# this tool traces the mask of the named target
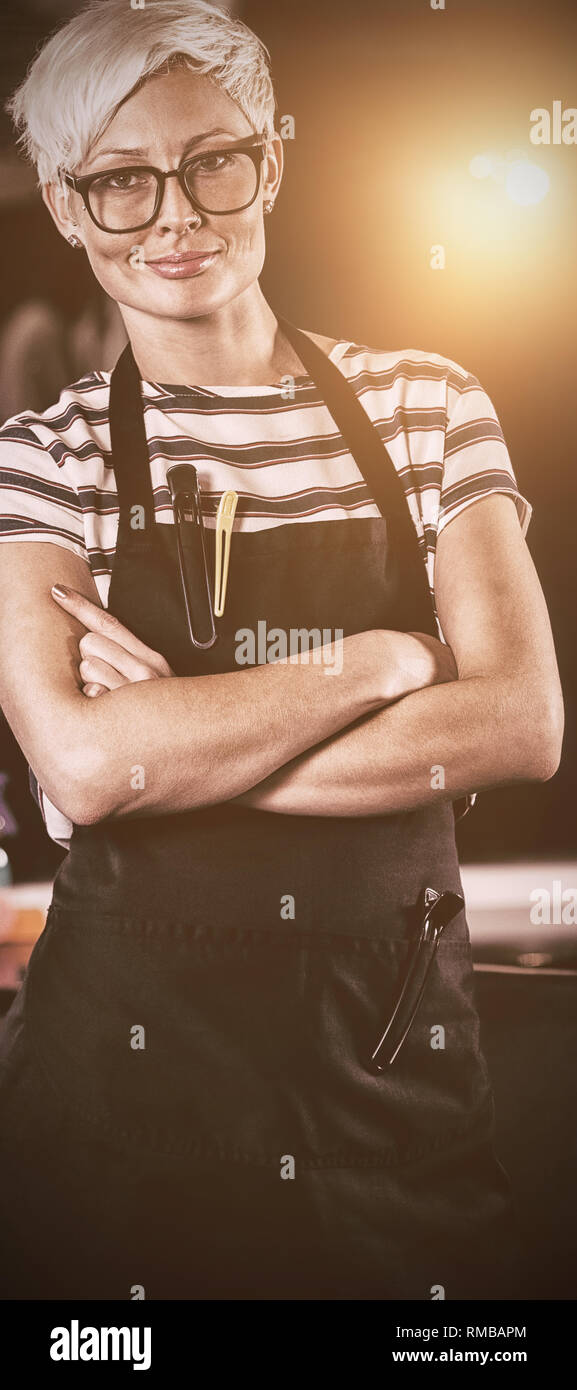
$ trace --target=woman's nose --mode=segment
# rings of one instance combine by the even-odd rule
[[[166,178],[161,203],[156,220],[157,227],[171,229],[191,220],[199,224],[202,220],[202,214],[195,208],[175,177]]]

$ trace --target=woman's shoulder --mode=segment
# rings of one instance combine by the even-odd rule
[[[453,380],[453,384],[462,386],[477,380],[466,368],[454,359],[429,349],[409,347],[394,348],[363,343],[343,337],[335,338],[306,330],[307,335],[330,355],[339,345],[343,350],[342,354],[343,366],[348,363],[351,369],[376,375],[383,373],[416,378]]]
[[[56,401],[41,408],[25,408],[3,419],[0,425],[0,441],[37,442],[43,443],[51,435],[65,437],[74,432],[78,433],[79,424],[84,423],[89,429],[107,418],[108,410],[109,385],[103,373],[95,370],[62,387]]]

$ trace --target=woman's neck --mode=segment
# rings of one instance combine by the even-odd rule
[[[273,312],[262,295],[256,301],[245,303],[242,296],[217,312],[200,317],[178,320],[147,315],[122,305],[122,315],[141,377],[149,381],[203,386],[250,385],[275,384],[285,375],[301,376],[306,372],[296,353],[279,329]]]

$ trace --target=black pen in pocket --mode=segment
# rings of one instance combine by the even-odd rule
[[[378,1072],[384,1070],[394,1062],[411,1028],[421,1001],[443,930],[464,906],[464,900],[462,896],[451,891],[440,893],[428,886],[424,891],[423,913],[420,930],[398,998],[387,1026],[371,1057],[371,1061]]]
[[[207,561],[197,468],[190,464],[173,465],[167,472],[167,480],[171,495],[176,529],[179,564],[186,613],[190,637],[194,646],[203,649],[211,647],[217,639],[214,621],[214,610]]]

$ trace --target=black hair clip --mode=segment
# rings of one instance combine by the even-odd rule
[[[214,609],[207,563],[197,470],[191,463],[174,466],[167,470],[167,480],[171,494],[176,531],[180,572],[190,638],[195,647],[203,649],[210,648],[217,639],[214,618]]]
[[[428,886],[424,891],[423,910],[420,932],[393,1012],[385,1030],[371,1057],[371,1061],[378,1072],[384,1070],[394,1062],[412,1026],[425,989],[428,976],[435,957],[442,931],[464,906],[464,900],[462,896],[451,891],[440,893]]]

